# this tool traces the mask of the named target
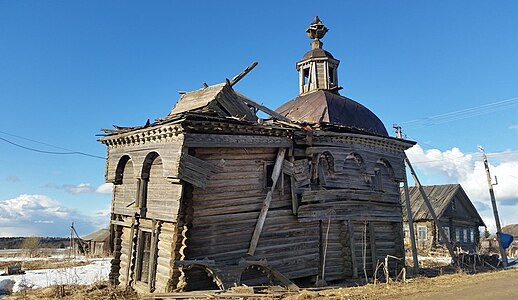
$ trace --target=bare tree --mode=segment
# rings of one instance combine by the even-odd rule
[[[25,251],[27,256],[29,257],[33,257],[37,252],[41,245],[41,238],[36,236],[32,236],[24,239],[22,243],[21,248]]]

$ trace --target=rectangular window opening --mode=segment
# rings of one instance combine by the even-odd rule
[[[149,274],[151,255],[151,232],[144,231],[140,231],[138,263],[137,280],[145,283],[149,283]]]
[[[309,82],[309,78],[310,70],[309,68],[305,68],[304,67],[303,72],[304,85],[307,85]]]
[[[265,165],[265,188],[271,188],[273,185],[273,181],[272,177],[274,168],[274,163],[272,162],[266,162]]]
[[[427,240],[427,227],[425,226],[417,226],[418,232],[418,240],[422,240],[423,241]]]

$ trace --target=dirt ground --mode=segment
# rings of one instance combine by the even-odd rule
[[[501,300],[508,299],[518,299],[518,268],[513,269],[468,275],[464,273],[458,273],[439,276],[431,278],[425,277],[420,277],[409,280],[405,283],[397,283],[360,286],[361,287],[344,288],[316,291],[303,291],[296,295],[291,295],[285,298],[290,300],[313,299],[349,299],[353,300],[360,299],[368,300],[385,299],[399,299],[404,300],[417,299],[421,300],[454,299],[497,299]]]

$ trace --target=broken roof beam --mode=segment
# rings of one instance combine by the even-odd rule
[[[293,123],[293,121],[268,108],[256,102],[241,94],[239,94],[248,105],[260,110],[269,115],[273,118],[282,121],[289,123]]]
[[[251,71],[256,65],[257,67],[258,62],[254,62],[247,67],[247,68],[237,75],[230,81],[229,85],[232,87]]]

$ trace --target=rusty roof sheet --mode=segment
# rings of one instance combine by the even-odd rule
[[[481,226],[484,226],[484,223],[473,204],[459,184],[448,184],[444,185],[440,185],[422,186],[438,218],[440,218],[456,195],[460,201],[462,201],[470,213],[474,216],[478,217]],[[417,186],[409,187],[410,204],[413,218],[414,221],[425,220],[433,220],[431,215]],[[403,217],[406,222],[407,219],[407,214],[405,202],[405,194],[403,189],[401,189],[401,200],[403,212]]]
[[[311,123],[315,124],[320,123],[326,123],[347,126],[361,131],[383,136],[388,136],[385,126],[377,116],[364,106],[355,101],[337,94],[327,91],[322,90],[299,96],[278,108],[276,112],[290,119],[295,121]]]

